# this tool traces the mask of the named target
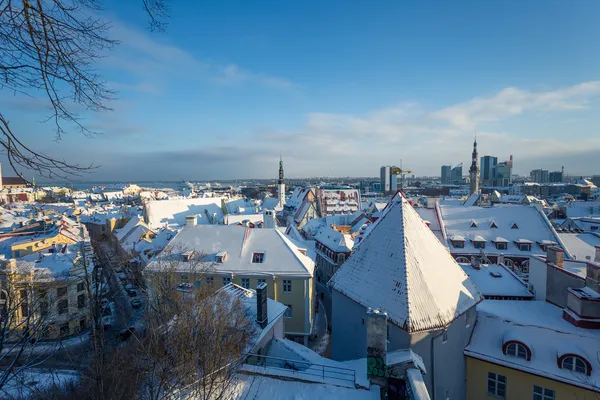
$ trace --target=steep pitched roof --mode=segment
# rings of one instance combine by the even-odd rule
[[[457,317],[482,300],[482,296],[447,250],[439,241],[404,197],[396,196],[361,244],[334,276],[330,282],[331,287],[364,306],[386,310],[391,321],[407,332],[425,331],[445,327]]]

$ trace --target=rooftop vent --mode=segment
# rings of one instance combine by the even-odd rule
[[[225,251],[221,251],[216,254],[216,262],[221,263],[222,263],[226,260],[227,256],[227,252]]]
[[[502,274],[496,271],[491,271],[490,274],[492,277],[497,278],[498,278],[502,277]]]

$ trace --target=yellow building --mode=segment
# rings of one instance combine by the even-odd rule
[[[147,276],[157,273],[175,271],[182,283],[198,286],[209,283],[218,288],[232,282],[245,288],[256,288],[259,282],[267,283],[268,297],[289,307],[284,317],[286,336],[305,342],[311,334],[315,308],[314,263],[283,234],[275,229],[253,229],[236,226],[210,225],[185,226],[157,258],[148,264],[144,272]]]
[[[67,218],[63,217],[56,225],[48,227],[46,233],[23,236],[22,239],[16,240],[10,245],[12,258],[18,258],[49,249],[54,248],[59,245],[65,245],[72,244],[80,240],[80,228],[78,224],[72,221]]]
[[[59,246],[59,252],[31,254],[20,259],[0,260],[0,282],[2,286],[0,293],[0,305],[11,308],[11,326],[18,327],[25,326],[28,318],[31,326],[40,321],[40,329],[31,332],[36,339],[51,340],[77,335],[88,328],[90,322],[89,315],[88,293],[85,282],[86,271],[92,271],[92,251],[89,239],[75,244]]]
[[[597,356],[600,352],[600,331],[575,326],[563,318],[563,309],[542,301],[502,301],[486,300],[478,306],[478,317],[472,337],[465,351],[467,396],[467,400],[496,399],[513,399],[558,400],[563,399],[590,400],[600,398],[600,362]]]

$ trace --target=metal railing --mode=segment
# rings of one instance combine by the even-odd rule
[[[321,364],[317,364],[304,361],[287,359],[275,357],[264,356],[256,354],[247,354],[244,360],[244,364],[255,366],[292,372],[293,374],[297,374],[300,379],[303,376],[312,376],[324,379],[334,379],[347,382],[353,385],[355,384],[356,373],[353,369],[337,367]]]

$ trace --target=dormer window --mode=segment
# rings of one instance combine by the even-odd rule
[[[254,252],[252,256],[252,263],[263,263],[265,254],[264,252]]]
[[[497,229],[498,227],[497,225],[493,220],[490,225],[490,228]]]
[[[532,245],[533,244],[531,241],[524,239],[519,239],[515,241],[515,243],[519,249],[519,250],[524,251],[531,251]]]
[[[222,263],[226,260],[227,256],[227,252],[226,251],[222,251],[217,253],[215,258],[217,263]]]
[[[528,361],[531,359],[531,351],[528,346],[521,342],[511,340],[504,343],[503,347],[503,351],[505,355],[507,355],[524,359]]]
[[[477,228],[477,225],[475,221],[473,220],[471,220],[470,225],[471,228]]]
[[[451,243],[454,248],[464,248],[465,244],[465,240],[464,237],[457,235],[455,235],[451,237],[450,240]]]
[[[519,229],[518,225],[514,222],[511,224],[511,229]]]
[[[477,236],[471,240],[474,248],[479,249],[485,249],[486,241],[483,237],[479,236]]]
[[[509,241],[501,237],[497,237],[492,241],[497,249],[500,250],[507,250],[508,242]]]
[[[567,354],[559,357],[559,364],[562,369],[564,369],[579,373],[582,373],[589,376],[591,373],[591,364],[585,359],[577,355],[571,354]]]

